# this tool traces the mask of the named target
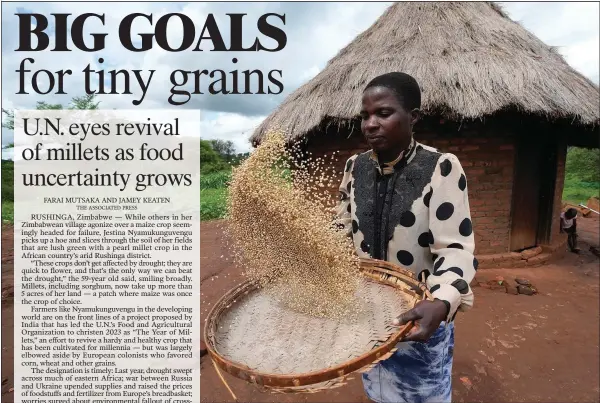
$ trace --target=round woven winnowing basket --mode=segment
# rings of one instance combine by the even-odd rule
[[[376,363],[389,357],[396,351],[396,346],[413,326],[412,322],[400,327],[392,325],[392,320],[413,307],[420,300],[432,298],[424,283],[415,278],[414,274],[388,262],[370,259],[361,259],[360,270],[363,275],[356,299],[361,307],[360,313],[351,320],[313,317],[289,310],[277,303],[253,281],[249,280],[232,289],[223,296],[208,314],[204,331],[204,338],[207,349],[217,370],[221,369],[236,377],[273,392],[308,393],[342,386],[352,373],[369,371]]]

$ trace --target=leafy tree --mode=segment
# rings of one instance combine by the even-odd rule
[[[210,141],[206,140],[200,140],[200,163],[201,173],[207,174],[208,173],[216,172],[227,169],[228,166],[221,156],[214,150]]]
[[[66,109],[71,110],[94,110],[98,109],[99,104],[96,100],[96,94],[91,94],[78,97],[73,97],[70,104]],[[44,101],[38,101],[35,110],[61,110],[65,109],[62,104],[50,104]],[[10,111],[3,108],[2,111],[7,117],[7,121],[1,125],[10,130],[14,130],[14,111]]]
[[[14,199],[14,190],[13,186],[14,176],[14,166],[13,161],[7,160],[1,160],[1,173],[2,171],[1,180],[1,198],[3,202],[12,202]]]
[[[210,143],[214,151],[222,157],[225,162],[231,162],[235,157],[235,147],[232,141],[218,140],[208,140]]]
[[[72,99],[70,107],[67,109],[74,110],[97,110],[99,106],[100,102],[96,102],[96,94],[88,94],[80,97],[75,97]]]
[[[568,175],[582,182],[600,182],[600,149],[589,149],[573,147],[568,150],[566,162],[566,171]]]

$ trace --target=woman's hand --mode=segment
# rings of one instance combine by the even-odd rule
[[[426,342],[435,332],[443,321],[447,318],[448,310],[446,303],[437,299],[433,301],[421,301],[412,309],[401,315],[393,321],[393,324],[401,326],[411,321],[415,322],[414,326],[405,337],[402,341],[413,341]]]

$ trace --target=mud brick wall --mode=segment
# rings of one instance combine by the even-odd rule
[[[457,156],[463,167],[467,179],[470,205],[474,232],[475,236],[476,254],[497,254],[509,251],[510,240],[512,192],[515,152],[515,147],[511,137],[480,137],[475,133],[466,133],[468,137],[444,139],[431,135],[422,135],[421,142],[436,148],[440,151],[451,153]]]
[[[467,178],[470,204],[476,242],[476,254],[496,254],[508,252],[510,245],[511,209],[515,151],[513,136],[503,133],[484,131],[478,126],[477,128],[461,130],[460,138],[452,128],[444,130],[432,130],[427,128],[415,134],[417,141],[436,148],[441,152],[454,153],[461,162]],[[337,150],[335,168],[341,181],[346,160],[353,155],[368,150],[368,146],[360,133],[354,133],[350,136],[346,135],[320,136],[311,142],[307,150],[312,153],[311,157],[328,157]],[[327,189],[334,203],[339,199],[338,183]],[[453,131],[452,136],[447,133]]]

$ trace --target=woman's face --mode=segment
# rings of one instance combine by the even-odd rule
[[[371,87],[364,91],[362,100],[361,119],[362,117],[361,129],[370,147],[375,151],[381,153],[392,152],[398,154],[410,145],[412,134],[412,126],[416,120],[416,111],[412,112],[405,110],[398,100],[393,91],[385,87]]]

